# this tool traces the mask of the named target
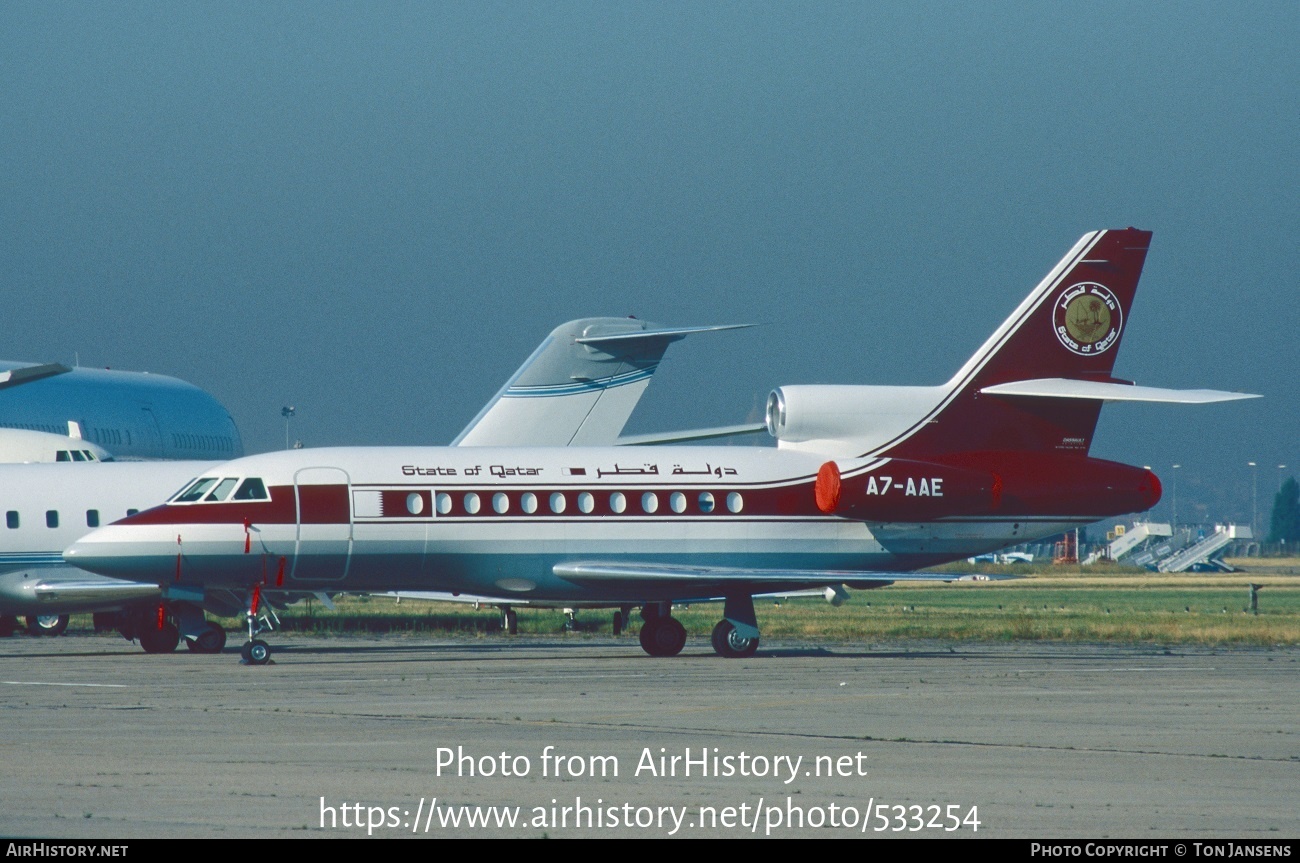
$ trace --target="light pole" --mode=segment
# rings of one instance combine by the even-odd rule
[[[1253,540],[1257,529],[1257,462],[1251,461],[1247,464],[1251,468],[1252,480],[1252,519],[1251,526]]]
[[[1173,463],[1171,473],[1171,485],[1172,489],[1171,500],[1171,533],[1177,534],[1177,482],[1178,470],[1182,465]]]
[[[285,448],[287,451],[290,447],[289,440],[289,421],[296,413],[296,408],[293,406],[283,406],[281,412],[285,422]]]

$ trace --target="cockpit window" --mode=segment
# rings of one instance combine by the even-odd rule
[[[238,478],[223,478],[213,490],[213,491],[204,497],[204,502],[217,502],[225,500],[238,481]]]
[[[233,500],[265,500],[270,499],[263,482],[260,478],[246,478],[239,487],[232,499]]]
[[[197,501],[217,482],[217,478],[213,477],[203,478],[196,481],[173,499],[177,503],[185,503]]]
[[[71,459],[69,451],[64,450],[56,451],[56,462],[69,462]]]
[[[83,452],[84,451],[72,450],[71,453],[72,460],[75,462],[83,462],[87,460]]]

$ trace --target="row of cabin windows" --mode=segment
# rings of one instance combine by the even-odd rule
[[[86,526],[90,528],[98,528],[101,522],[99,510],[91,509],[86,511]],[[18,529],[20,525],[20,516],[19,511],[11,510],[6,512],[6,524],[9,529]],[[48,510],[45,514],[46,527],[51,528],[58,528],[60,520],[59,510]],[[128,517],[138,513],[139,509],[129,509],[125,512]]]
[[[172,433],[172,446],[177,449],[204,450],[216,450],[220,452],[234,453],[233,439],[226,436],[202,435],[183,433]]]
[[[105,429],[90,427],[87,432],[93,443],[114,445],[131,444],[130,431],[114,429]],[[69,432],[68,426],[64,424],[51,424],[2,422],[0,427],[45,432],[66,436]]]
[[[564,514],[568,508],[570,500],[563,491],[550,494],[547,503],[552,514]],[[673,492],[667,495],[667,508],[674,513],[684,513],[690,504],[685,493]],[[660,494],[646,491],[640,498],[641,512],[652,514],[660,511]],[[461,499],[463,513],[473,515],[481,511],[482,504],[478,493],[468,492]],[[705,514],[715,512],[717,502],[712,492],[701,492],[696,499],[698,511]],[[610,493],[608,501],[610,511],[619,514],[626,512],[629,506],[626,494],[620,492]],[[526,492],[519,497],[519,508],[526,514],[536,513],[539,508],[538,496],[531,492]],[[499,492],[491,496],[492,509],[500,515],[510,512],[511,500],[508,494]],[[576,497],[577,510],[584,514],[592,513],[595,508],[595,496],[589,492],[579,492]],[[447,515],[452,512],[454,501],[449,493],[439,493],[435,501],[438,514]],[[732,513],[742,512],[744,502],[740,492],[730,492],[725,499],[726,509]]]

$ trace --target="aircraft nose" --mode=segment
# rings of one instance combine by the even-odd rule
[[[62,555],[65,562],[75,567],[102,575],[138,578],[145,576],[150,568],[148,557],[130,543],[121,541],[123,537],[117,536],[111,526],[93,531],[66,548]]]

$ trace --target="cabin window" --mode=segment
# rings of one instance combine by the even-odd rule
[[[52,528],[57,528],[59,525],[59,515],[57,510],[50,510],[46,512],[46,519],[47,527]]]
[[[86,511],[86,525],[91,528],[96,528],[100,526],[100,515],[98,510],[91,509]]]
[[[536,495],[532,493],[525,493],[521,498],[521,506],[525,513],[532,514],[536,512],[538,507]]]
[[[443,515],[450,513],[452,505],[452,501],[450,495],[446,493],[438,493],[436,497],[436,506],[438,514]]]
[[[6,515],[7,528],[12,529],[17,529],[20,525],[19,513],[16,511],[8,511]]]
[[[671,494],[669,503],[671,510],[675,513],[684,513],[686,506],[686,499],[684,494],[680,492],[675,492]]]
[[[556,514],[560,514],[565,512],[567,502],[564,494],[560,492],[556,492],[551,494],[549,502],[551,511]]]
[[[466,493],[463,501],[465,511],[469,514],[477,514],[480,509],[480,503],[479,496],[475,493]]]
[[[134,516],[139,513],[138,509],[131,508],[126,511],[127,518],[128,517]]]
[[[698,498],[698,504],[701,512],[707,514],[712,512],[715,507],[715,499],[711,492],[701,492]]]
[[[733,513],[738,513],[742,511],[743,507],[743,498],[739,492],[733,492],[727,495],[727,506],[729,511]]]
[[[641,503],[644,512],[649,513],[655,513],[659,505],[657,495],[652,492],[647,492],[643,494]]]
[[[610,495],[610,509],[615,513],[623,513],[626,509],[626,499],[623,493],[619,492],[615,492]]]
[[[263,482],[260,478],[247,478],[243,482],[233,496],[232,500],[268,500],[269,496]]]
[[[594,508],[594,496],[588,492],[583,492],[578,495],[578,504],[579,510],[583,513],[588,514],[592,512]]]
[[[509,509],[509,498],[507,494],[498,492],[493,497],[493,508],[497,514],[505,514]]]
[[[219,502],[224,500],[234,488],[239,479],[236,478],[223,478],[216,486],[204,499],[205,502]]]

